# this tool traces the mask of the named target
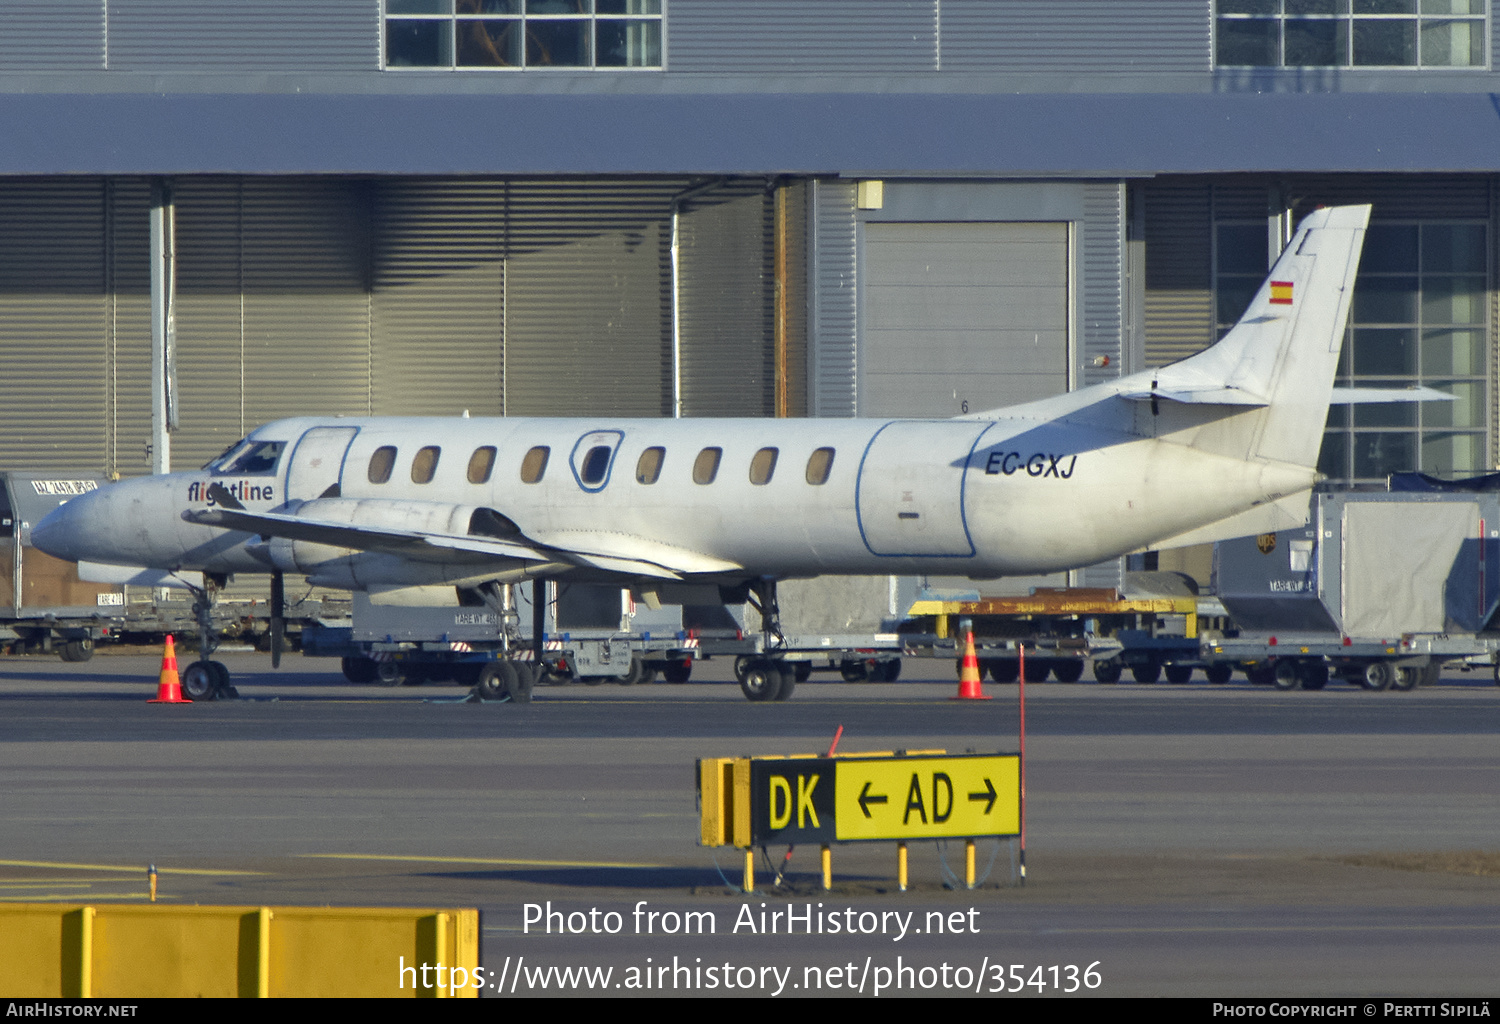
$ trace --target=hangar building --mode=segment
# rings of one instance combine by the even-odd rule
[[[1336,413],[1325,434],[1323,469],[1338,481],[1371,482],[1398,468],[1457,474],[1495,466],[1496,199],[1500,178],[1500,79],[1492,67],[1497,27],[1485,0],[375,0],[11,0],[0,15],[0,466],[134,473],[199,465],[261,421],[297,413],[945,416],[1007,404],[1177,359],[1209,344],[1238,313],[1298,217],[1320,203],[1375,203],[1343,373],[1359,384],[1435,386],[1457,401]],[[169,451],[152,441],[153,376],[176,403]],[[152,372],[153,325],[173,346],[169,371]]]

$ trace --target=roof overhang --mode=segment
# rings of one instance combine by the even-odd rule
[[[400,95],[31,93],[0,98],[0,175],[215,174],[500,175],[765,174],[888,176],[1143,176],[1172,173],[1265,172],[1495,172],[1500,166],[1500,103],[1488,93],[915,94],[891,93]]]

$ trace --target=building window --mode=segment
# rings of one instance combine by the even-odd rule
[[[1221,67],[1485,67],[1485,0],[1215,0],[1215,63]]]
[[[663,21],[661,0],[385,0],[385,64],[386,68],[493,69],[554,68],[598,69],[661,68]]]
[[[1391,389],[1423,386],[1454,395],[1453,402],[1335,404],[1330,410],[1318,467],[1335,486],[1382,484],[1391,472],[1415,470],[1443,477],[1484,472],[1490,466],[1487,437],[1488,381],[1488,226],[1482,221],[1377,222],[1367,231],[1336,383],[1340,387]],[[1253,222],[1227,222],[1215,224],[1215,303],[1220,335],[1234,324],[1266,274],[1269,235],[1265,220]]]

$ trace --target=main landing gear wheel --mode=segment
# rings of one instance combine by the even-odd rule
[[[525,704],[530,702],[536,678],[530,665],[503,659],[486,664],[481,671],[475,690],[482,700],[497,701],[508,698],[514,703]]]
[[[749,700],[757,702],[786,700],[793,694],[796,682],[796,671],[794,667],[769,659],[753,659],[747,663],[740,683],[742,691]]]
[[[208,701],[235,695],[230,683],[230,674],[225,666],[216,661],[200,661],[191,662],[182,672],[180,680],[183,695],[192,701]]]

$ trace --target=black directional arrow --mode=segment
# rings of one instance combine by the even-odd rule
[[[985,781],[987,792],[976,792],[968,794],[968,800],[971,802],[987,800],[987,804],[982,813],[987,814],[992,810],[997,798],[997,793],[990,779],[986,776]]]
[[[873,817],[868,807],[869,804],[887,804],[888,798],[884,795],[870,795],[869,790],[872,783],[868,780],[864,785],[858,798],[858,803],[866,819]]]

